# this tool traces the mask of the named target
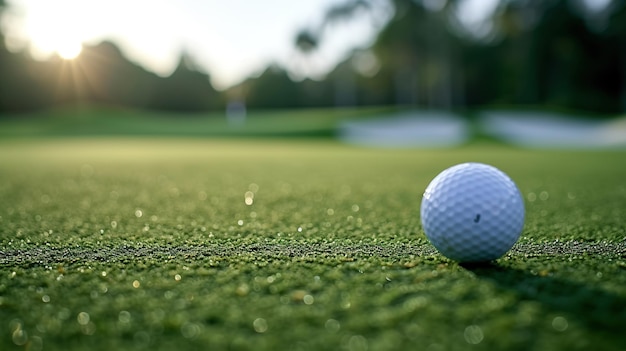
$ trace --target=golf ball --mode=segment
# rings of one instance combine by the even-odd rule
[[[420,210],[422,226],[429,241],[446,257],[461,262],[477,262],[493,260],[502,256],[513,246],[520,236],[524,222],[524,206],[522,197],[514,182],[503,172],[492,166],[479,163],[463,163],[446,169],[434,178],[424,192]]]

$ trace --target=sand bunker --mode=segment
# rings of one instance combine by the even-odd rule
[[[442,147],[459,145],[467,141],[469,136],[467,122],[452,113],[427,111],[415,111],[392,115],[365,121],[352,121],[341,123],[338,133],[341,140],[347,143],[365,146],[388,147]]]
[[[553,113],[506,111],[486,111],[481,114],[480,123],[480,128],[487,134],[507,142],[520,146],[536,148],[573,148],[586,149],[609,148],[626,148],[626,118],[611,120],[597,120],[567,117],[569,116]]]

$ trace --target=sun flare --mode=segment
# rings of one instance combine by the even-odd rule
[[[83,32],[90,30],[89,23],[81,14],[81,2],[76,0],[60,0],[57,2],[44,2],[35,8],[31,9],[29,16],[23,19],[22,25],[23,37],[28,39],[31,53],[36,58],[44,59],[55,54],[61,58],[67,60],[75,59],[81,52],[83,48]]]
[[[82,49],[82,44],[77,42],[67,41],[69,42],[60,43],[56,44],[56,48],[54,50],[60,57],[66,60],[70,60],[76,58],[81,53]]]

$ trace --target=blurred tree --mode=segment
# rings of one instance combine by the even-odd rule
[[[39,67],[29,67],[28,62],[23,55],[17,55],[10,52],[6,49],[4,36],[0,33],[0,111],[15,111],[32,106],[40,106],[43,102],[43,96],[38,86],[34,84],[36,75],[35,69]],[[4,0],[0,0],[0,19],[5,7]]]
[[[303,29],[296,35],[295,44],[298,49],[306,53],[310,53],[318,48],[322,35],[328,26],[332,25],[338,22],[350,19],[356,15],[360,10],[371,10],[371,2],[376,0],[348,0],[346,2],[332,6],[326,11],[323,21],[317,28],[311,29]]]
[[[588,18],[595,16],[588,7],[576,6],[581,0],[557,0],[549,1],[529,0],[523,1],[502,2],[501,10],[496,13],[495,26],[504,38],[486,51],[493,51],[488,55],[483,55],[488,61],[490,56],[497,61],[491,60],[492,70],[500,73],[500,77],[494,85],[494,92],[500,92],[499,96],[492,96],[488,99],[510,103],[550,104],[572,108],[609,112],[620,111],[620,96],[623,89],[626,60],[620,54],[619,48],[624,46],[624,37],[610,30],[610,26],[620,22],[610,18],[608,29],[597,30]],[[624,10],[622,5],[615,3],[604,11],[615,15]]]
[[[621,111],[626,112],[626,2],[613,0],[609,8],[602,14],[606,19],[606,28],[603,33],[606,37],[608,42],[607,46],[611,48],[616,57],[614,57],[615,70],[611,73],[617,81],[615,88],[619,103],[619,107]]]
[[[24,52],[11,54],[6,48],[4,39],[0,32],[0,102],[0,111],[22,111],[48,107],[60,104],[71,104],[84,102],[145,108],[154,108],[183,111],[196,111],[222,107],[219,93],[211,86],[208,75],[202,72],[192,61],[187,53],[183,53],[179,64],[175,71],[167,78],[161,78],[128,60],[114,43],[105,41],[94,46],[85,46],[79,56],[72,60],[65,60],[55,55],[44,61],[35,61]],[[0,14],[4,8],[5,1],[0,0]]]
[[[187,54],[183,54],[176,70],[168,78],[162,78],[127,60],[123,54],[114,43],[106,41],[93,46],[85,46],[79,56],[72,60],[65,60],[55,55],[43,62],[35,61],[24,53],[15,54],[7,51],[4,45],[0,46],[0,111],[22,111],[53,106],[87,102],[100,104],[182,111],[200,111],[223,106],[219,94],[211,85],[207,74],[200,72]]]
[[[223,107],[219,94],[212,86],[208,75],[204,73],[194,61],[188,53],[184,52],[181,55],[178,66],[170,76],[161,80],[157,83],[150,107],[166,110],[183,111],[201,111],[213,108]]]
[[[381,60],[383,66],[389,68],[388,72],[395,88],[396,102],[400,104],[421,104],[429,107],[442,108],[449,108],[454,104],[458,104],[459,97],[455,95],[452,83],[460,79],[454,68],[460,65],[456,61],[460,56],[458,49],[458,39],[449,32],[447,23],[454,1],[443,2],[438,6],[426,6],[427,2],[394,0],[395,14],[393,18],[381,32],[374,45],[374,51]]]
[[[286,71],[275,64],[269,66],[261,75],[256,78],[250,79],[244,83],[246,94],[246,104],[252,108],[290,108],[299,106],[299,101],[298,84],[291,80]]]
[[[113,42],[105,41],[96,45],[84,47],[79,57],[69,61],[58,59],[50,61],[51,68],[58,75],[55,89],[57,98],[60,103],[69,103],[79,101],[86,101],[112,105],[118,105],[138,107],[147,107],[157,77],[140,66],[128,61],[117,46]]]
[[[460,87],[462,77],[456,69],[459,65],[458,58],[460,53],[456,49],[459,39],[449,33],[447,26],[451,8],[456,1],[415,1],[389,0],[394,8],[394,15],[379,34],[372,50],[380,62],[382,67],[378,73],[369,79],[377,82],[381,86],[386,86],[392,89],[393,98],[389,99],[388,92],[379,90],[377,95],[373,89],[369,91],[368,98],[379,102],[414,105],[419,103],[431,107],[448,108],[462,101],[462,93],[455,87]],[[345,20],[351,17],[370,13],[375,10],[382,8],[377,0],[349,0],[328,10],[320,27],[314,30],[308,29],[301,31],[296,38],[296,45],[302,52],[312,52],[320,43],[324,30],[335,22]],[[341,68],[341,72],[335,71],[330,76],[337,80],[336,88],[345,90],[354,77],[350,76],[345,68]]]
[[[609,112],[626,111],[626,1],[612,0],[603,8],[589,6],[587,0],[501,0],[490,14],[477,27],[464,22],[466,0],[344,0],[328,9],[319,26],[302,30],[295,38],[295,45],[304,56],[311,55],[317,50],[336,23],[362,16],[371,16],[384,24],[372,46],[365,50],[356,50],[353,56],[342,62],[321,81],[307,79],[295,82],[283,68],[271,64],[259,77],[249,79],[233,89],[238,100],[244,99],[249,107],[272,108],[310,106],[391,104],[418,105],[433,108],[447,108],[493,104],[551,104],[571,108]],[[114,43],[105,42],[86,48],[77,59],[67,61],[55,56],[43,62],[35,61],[25,53],[12,53],[0,44],[0,111],[16,111],[84,101],[136,107],[185,111],[198,111],[225,107],[222,95],[211,86],[209,76],[196,65],[187,53],[182,53],[178,66],[169,77],[162,78],[129,61]],[[0,12],[6,2],[0,0]]]
[[[318,81],[310,79],[306,79],[297,83],[298,105],[302,107],[325,107],[333,105],[332,86],[331,88],[332,83],[330,80],[326,79]]]
[[[32,109],[39,109],[50,105],[54,100],[50,93],[50,87],[49,82],[44,79],[48,74],[48,68],[46,64],[32,60],[22,53],[10,53],[4,46],[0,44],[0,112],[5,111],[15,112]]]
[[[612,0],[605,9],[594,10],[583,0],[501,0],[492,13],[476,29],[463,23],[465,0],[387,0],[394,6],[394,15],[380,32],[371,50],[380,62],[380,70],[369,78],[351,76],[343,63],[329,74],[329,78],[346,84],[335,84],[335,88],[345,90],[347,86],[353,86],[358,96],[353,101],[365,103],[363,86],[376,86],[385,88],[368,90],[367,100],[404,104],[417,104],[428,107],[447,108],[454,106],[494,104],[551,104],[572,108],[611,112],[624,110],[626,105],[626,32],[624,14],[626,2]],[[373,11],[376,0],[348,0],[328,10],[320,28],[302,30],[296,38],[296,47],[304,53],[312,53],[323,41],[324,29],[334,22]],[[388,90],[393,90],[393,98],[389,99]]]

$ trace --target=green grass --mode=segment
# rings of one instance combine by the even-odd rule
[[[247,350],[623,350],[626,319],[626,152],[527,151],[490,143],[445,150],[389,150],[359,149],[324,140],[246,140],[126,138],[17,140],[0,140],[0,350],[224,349]],[[441,256],[429,245],[420,227],[419,204],[424,187],[443,168],[465,161],[487,162],[501,168],[515,180],[526,198],[527,220],[518,247],[490,265],[462,266]],[[253,204],[245,204],[246,192],[254,194]]]
[[[339,122],[348,119],[359,119],[397,111],[394,107],[308,109],[292,110],[255,110],[248,113],[245,124],[229,122],[224,112],[189,113],[157,112],[89,105],[78,105],[25,114],[0,115],[0,138],[49,137],[118,136],[122,135],[131,136],[205,137],[209,136],[228,137],[332,137]]]

